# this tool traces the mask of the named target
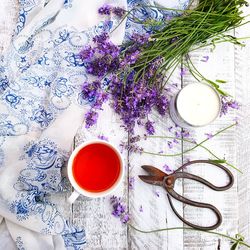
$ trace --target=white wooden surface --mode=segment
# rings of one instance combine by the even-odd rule
[[[245,236],[245,241],[250,242],[250,169],[250,85],[250,40],[246,40],[244,49],[230,44],[221,44],[212,54],[209,48],[197,51],[190,55],[195,64],[209,79],[223,79],[228,81],[225,87],[241,104],[241,109],[237,112],[232,112],[228,115],[219,119],[208,127],[191,131],[194,138],[199,141],[205,138],[205,133],[215,132],[228,125],[237,117],[239,121],[239,125],[231,130],[207,143],[208,147],[221,157],[225,157],[230,162],[242,170],[245,174],[239,174],[234,171],[235,177],[235,185],[228,191],[220,193],[212,191],[199,184],[188,181],[178,182],[176,188],[179,193],[196,200],[210,202],[218,207],[223,215],[223,224],[217,231],[233,235],[238,232]],[[120,221],[111,215],[111,207],[109,203],[109,197],[95,200],[88,200],[81,197],[72,207],[65,202],[68,195],[61,194],[58,198],[59,207],[69,219],[79,226],[85,226],[87,237],[86,249],[167,249],[172,250],[229,249],[229,242],[224,239],[202,233],[187,231],[164,232],[152,234],[141,234],[126,226],[121,225]],[[183,156],[166,158],[142,154],[130,153],[122,151],[126,169],[126,177],[122,186],[115,194],[122,197],[129,209],[131,216],[131,223],[138,228],[146,230],[169,227],[184,226],[175,216],[169,206],[165,192],[162,188],[148,185],[143,183],[136,176],[144,172],[139,167],[143,164],[152,164],[160,168],[166,164],[175,169],[189,159],[202,159],[210,157],[201,148]],[[119,118],[114,115],[108,106],[106,106],[99,124],[94,128],[88,131],[80,129],[77,138],[78,142],[101,135],[107,136],[110,142],[119,145],[121,141],[127,142],[130,136],[120,128]],[[0,1],[0,52],[6,49],[10,40],[17,14],[17,0]],[[150,139],[146,141],[142,140],[140,143],[147,151],[156,152],[163,150],[169,153],[180,153],[191,147],[186,143],[181,143],[169,152],[166,140],[158,139]],[[207,211],[203,211],[176,203],[178,210],[185,218],[202,224],[211,223],[213,216]],[[208,170],[203,166],[189,169],[193,173],[199,174],[214,181],[224,181],[223,176],[212,169]],[[157,121],[156,130],[158,135],[172,136],[168,129],[172,123],[168,118],[162,119],[154,113],[153,118]],[[179,69],[169,82],[176,83],[180,87],[194,81],[188,74],[180,78]],[[250,36],[250,24],[234,31],[236,35],[240,37]],[[133,190],[128,189],[128,177],[135,177],[135,186]],[[210,57],[207,63],[201,61],[202,57],[207,55]],[[143,131],[137,130],[138,134],[143,135]],[[249,13],[249,9],[245,8],[245,13]],[[159,198],[155,193],[159,191]],[[143,212],[139,211],[142,205]]]

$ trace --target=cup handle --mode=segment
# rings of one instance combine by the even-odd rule
[[[68,197],[67,201],[71,204],[73,204],[77,198],[78,198],[80,194],[76,191],[72,191],[74,192],[69,196],[71,197]]]

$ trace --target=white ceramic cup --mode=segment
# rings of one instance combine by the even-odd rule
[[[110,194],[111,193],[119,186],[122,181],[124,174],[124,166],[121,154],[120,153],[116,148],[116,147],[109,143],[105,141],[101,140],[92,140],[83,143],[76,147],[72,153],[69,159],[67,168],[67,172],[69,180],[74,189],[73,193],[72,193],[68,199],[68,202],[72,204],[79,196],[80,195],[91,198],[96,198],[103,197]],[[91,192],[84,189],[78,185],[73,175],[73,171],[72,170],[73,166],[73,162],[75,158],[79,151],[85,147],[91,144],[103,144],[109,147],[115,152],[119,159],[120,163],[120,173],[115,183],[108,189],[104,191],[100,192]]]

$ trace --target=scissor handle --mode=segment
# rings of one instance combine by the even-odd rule
[[[171,175],[174,176],[174,181],[179,178],[184,178],[194,180],[199,182],[209,187],[214,190],[219,191],[224,191],[232,187],[234,183],[234,177],[231,171],[222,165],[218,163],[207,160],[194,160],[196,161],[191,161],[186,163],[178,169]],[[217,186],[208,181],[204,179],[199,176],[184,172],[180,172],[182,169],[190,165],[196,164],[199,163],[204,163],[213,165],[221,169],[226,173],[229,178],[229,182],[224,186]]]
[[[173,211],[179,219],[187,225],[193,228],[200,230],[213,230],[217,228],[221,225],[222,221],[222,216],[219,210],[214,206],[210,204],[193,201],[186,198],[182,196],[177,193],[171,188],[168,191],[167,189],[168,192],[167,196],[171,207]],[[210,226],[200,226],[192,223],[183,218],[177,211],[174,206],[172,202],[171,196],[177,200],[189,205],[197,207],[205,208],[209,209],[213,211],[217,218],[217,222],[214,224]]]

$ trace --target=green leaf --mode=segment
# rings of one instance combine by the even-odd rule
[[[227,81],[218,79],[217,78],[216,82],[221,83],[227,83]]]
[[[237,242],[236,242],[231,246],[230,250],[236,250],[238,248],[239,244],[238,240]]]

